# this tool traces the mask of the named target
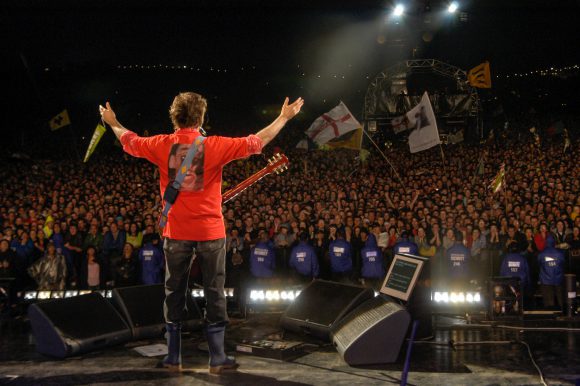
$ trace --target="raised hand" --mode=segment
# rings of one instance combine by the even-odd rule
[[[106,102],[106,108],[101,105],[99,105],[99,109],[101,116],[105,123],[110,124],[108,125],[113,126],[117,121],[115,112],[112,109],[109,102]]]
[[[299,97],[298,99],[291,104],[287,104],[289,103],[289,99],[290,98],[286,97],[283,105],[281,111],[280,116],[289,120],[291,119],[299,113],[304,103],[303,99]]]

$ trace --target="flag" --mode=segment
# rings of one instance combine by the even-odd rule
[[[361,149],[362,139],[363,135],[362,127],[350,132],[342,136],[332,140],[325,144],[332,149],[341,148],[345,148],[350,149],[357,150]]]
[[[94,151],[99,142],[106,130],[106,128],[100,124],[98,124],[95,130],[91,139],[86,153],[83,162],[85,162],[86,163]]]
[[[569,136],[568,130],[565,127],[563,130],[564,142],[564,146],[563,153],[566,153],[566,150],[570,147],[571,143]]]
[[[505,180],[505,163],[500,166],[500,170],[491,182],[490,187],[495,195],[500,189],[501,190],[504,184]]]
[[[470,85],[474,87],[481,88],[491,88],[490,66],[488,61],[487,61],[469,70],[468,75],[468,80]]]
[[[538,148],[541,147],[541,139],[539,134],[536,128],[537,127],[532,127],[531,129],[530,127],[530,132],[533,134],[534,138],[535,144]]]
[[[447,143],[450,144],[456,144],[464,141],[464,131],[462,128],[455,133],[449,133],[447,137]]]
[[[339,137],[349,132],[353,131],[362,127],[362,125],[357,121],[343,102],[340,102],[339,105],[316,119],[305,133],[307,136],[319,145],[325,144],[331,140]]]
[[[309,150],[309,143],[307,139],[301,139],[296,146],[297,149]]]
[[[397,134],[406,130],[410,127],[408,127],[409,122],[405,114],[402,116],[393,118],[391,121],[391,125],[393,129],[394,134]]]
[[[49,123],[50,129],[53,131],[57,130],[65,126],[70,125],[70,120],[67,109],[65,109],[50,120]]]
[[[430,148],[441,143],[437,126],[435,115],[432,108],[427,92],[425,92],[422,97],[420,103],[408,112],[406,116],[411,131],[409,135],[408,141],[411,153],[419,152]]]

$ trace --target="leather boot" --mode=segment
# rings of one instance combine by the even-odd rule
[[[216,325],[208,325],[205,330],[210,355],[209,366],[209,374],[219,374],[223,372],[237,369],[239,365],[236,362],[234,357],[226,355],[224,347],[225,329],[225,325]]]
[[[173,371],[182,371],[181,356],[181,323],[167,323],[166,326],[167,331],[166,334],[168,350],[168,355],[163,359],[162,363],[162,367],[167,368]]]

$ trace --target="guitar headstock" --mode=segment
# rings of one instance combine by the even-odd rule
[[[274,173],[278,174],[288,169],[289,160],[288,159],[285,154],[276,153],[273,157],[268,160],[268,165],[266,168],[269,173],[276,172]]]

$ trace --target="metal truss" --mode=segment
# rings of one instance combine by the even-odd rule
[[[469,96],[472,102],[469,116],[477,118],[481,109],[479,98],[475,89],[469,85],[467,78],[467,72],[457,67],[435,59],[414,59],[398,63],[384,70],[380,73],[370,82],[365,96],[364,113],[364,119],[366,120],[370,117],[376,115],[375,109],[377,105],[377,91],[381,89],[384,82],[395,83],[404,83],[408,74],[415,72],[433,72],[452,79],[456,82],[458,90],[462,91]]]

